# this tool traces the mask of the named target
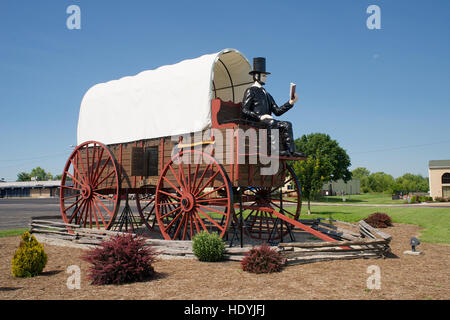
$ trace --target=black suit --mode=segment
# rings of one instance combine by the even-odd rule
[[[263,87],[252,86],[245,90],[242,108],[243,117],[248,120],[256,122],[262,122],[270,129],[279,129],[283,147],[285,151],[294,152],[295,148],[293,137],[292,125],[290,122],[271,119],[260,120],[260,117],[264,115],[270,115],[275,114],[276,116],[280,116],[292,108],[293,106],[288,102],[280,107],[278,107],[273,98]]]
[[[275,114],[276,116],[280,116],[289,110],[293,107],[289,102],[285,103],[282,107],[278,107],[273,98],[263,87],[252,86],[245,91],[243,100],[242,111],[246,119],[257,122],[260,121],[260,116],[264,115],[268,115]]]

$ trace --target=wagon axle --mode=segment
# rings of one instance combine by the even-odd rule
[[[194,194],[188,193],[186,194],[185,194],[181,200],[182,209],[186,212],[190,212],[193,209],[195,205],[195,199],[193,195]]]
[[[85,185],[82,187],[81,194],[84,200],[85,198],[86,200],[91,198],[92,196],[92,186],[90,185]]]

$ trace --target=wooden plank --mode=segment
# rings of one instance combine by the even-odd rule
[[[295,258],[287,261],[286,265],[287,263],[288,265],[295,264],[303,264],[317,262],[333,260],[348,260],[366,258],[380,258],[382,257],[377,255],[371,254],[363,254],[365,255],[361,255],[353,256],[355,255],[341,256],[312,256]]]
[[[182,250],[178,249],[168,248],[155,247],[157,253],[159,254],[172,255],[179,256],[183,256],[187,254],[193,254],[192,250]]]
[[[73,239],[74,241],[74,237],[66,235],[66,236],[54,234],[49,234],[39,233],[41,234],[36,234],[38,241],[41,241],[41,238],[53,240],[55,239],[59,240],[63,240],[70,241],[70,243]]]
[[[54,221],[44,220],[36,219],[32,219],[32,223],[37,222],[35,223],[45,224],[58,225],[72,227],[76,228],[80,228],[80,225],[75,224],[71,224],[67,223]]]
[[[235,255],[225,254],[223,257],[224,260],[235,261],[242,261],[245,257],[241,255]]]
[[[72,241],[75,243],[84,244],[100,245],[99,244],[103,242],[101,240],[87,239],[77,239]]]
[[[283,253],[282,254],[283,257],[288,258],[307,256],[316,255],[328,255],[332,256],[351,255],[357,255],[361,254],[370,253],[381,255],[383,250],[379,249],[373,249],[367,248],[365,249],[358,249],[336,250],[332,250],[330,249],[317,251],[317,250],[298,251],[294,251]]]
[[[321,226],[323,226],[327,228],[334,229],[332,230],[337,230],[337,227],[333,225],[322,222],[321,223],[319,219],[318,225]]]
[[[382,238],[390,241],[392,238],[393,237],[383,232],[378,230],[379,229],[374,228],[368,224],[363,220],[359,220],[358,224],[372,233],[374,233],[381,237]]]
[[[146,243],[154,245],[163,246],[167,245],[171,246],[186,247],[192,247],[192,241],[188,240],[170,240],[150,239],[146,239]]]
[[[49,234],[56,234],[60,235],[69,236],[70,234],[66,232],[63,232],[51,230],[46,230],[38,228],[32,228],[30,231],[30,233],[34,233]],[[72,237],[75,238],[75,235]]]
[[[33,228],[33,227],[42,228],[56,229],[56,231],[66,231],[67,233],[67,229],[66,227],[58,226],[54,226],[47,224],[41,224],[33,222],[28,225]]]
[[[377,237],[369,231],[363,227],[361,226],[360,225],[360,230],[359,230],[361,234],[365,235],[365,236],[373,239],[377,239]]]
[[[378,239],[376,240],[370,240],[362,241],[364,240],[356,241],[337,241],[319,242],[289,243],[279,243],[278,246],[281,247],[287,247],[310,248],[328,247],[345,246],[357,245],[380,244],[385,244],[387,240]]]
[[[234,248],[226,248],[225,251],[226,254],[244,254],[249,252],[252,248],[253,247],[245,247],[243,248],[238,247]]]

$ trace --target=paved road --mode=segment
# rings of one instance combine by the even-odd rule
[[[57,219],[62,221],[59,206],[59,199],[55,198],[50,199],[0,199],[0,230],[16,229],[21,228],[27,228],[31,218],[36,217],[43,219]],[[423,205],[419,204],[387,205],[380,205],[340,203],[310,203],[314,206],[355,206],[364,207],[368,206],[377,207],[412,207],[431,208],[435,207],[444,208],[450,208],[450,205],[442,204],[444,203]],[[129,201],[132,212],[136,215],[138,214],[134,199]],[[118,212],[121,212],[124,205],[124,201],[121,201],[121,207]]]
[[[38,217],[41,219],[57,219],[62,221],[59,206],[59,198],[51,198],[49,199],[0,199],[0,230],[16,229],[23,228],[28,228],[31,218]],[[137,215],[137,209],[132,199],[130,203],[131,210]]]

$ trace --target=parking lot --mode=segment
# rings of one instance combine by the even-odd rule
[[[61,216],[59,212],[59,203],[57,198],[49,198],[47,199],[0,199],[0,230],[16,229],[21,228],[26,228],[32,217],[39,217],[42,219],[51,219],[60,218]]]

